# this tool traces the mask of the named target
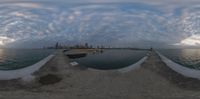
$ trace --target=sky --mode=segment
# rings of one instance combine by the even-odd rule
[[[0,47],[17,48],[36,48],[46,46],[51,46],[58,42],[66,45],[83,44],[87,42],[94,45],[101,45],[119,47],[137,47],[146,48],[150,47],[161,48],[165,48],[200,47],[200,1],[196,0],[132,0],[58,0],[54,1],[50,0],[1,0],[0,3]]]

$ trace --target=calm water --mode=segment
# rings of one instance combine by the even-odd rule
[[[126,50],[104,50],[104,52],[102,53],[95,54],[91,53],[86,56],[87,57],[76,59],[73,60],[76,61],[80,64],[87,67],[98,69],[116,69],[121,68],[132,65],[133,64],[137,62],[144,57],[147,53],[147,51],[142,51]]]
[[[34,49],[36,50],[30,49],[17,50],[11,49],[0,49],[0,70],[13,70],[23,68],[28,66],[33,65],[33,64],[38,62],[52,53],[53,53],[54,50],[44,50]]]
[[[158,51],[162,53],[160,54],[162,54],[173,61],[186,67],[196,69],[200,69],[200,49],[170,49],[168,50],[160,50]]]

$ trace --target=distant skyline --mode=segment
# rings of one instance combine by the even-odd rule
[[[34,48],[53,45],[57,42],[68,45],[83,43],[82,44],[87,42],[94,45],[101,45],[119,47],[136,47],[145,48],[150,47],[161,48],[200,47],[200,1],[196,0],[167,0],[169,1],[161,0],[75,0],[59,0],[55,2],[51,0],[46,0],[42,1],[38,0],[1,0],[0,9],[0,46],[2,47],[21,48]]]

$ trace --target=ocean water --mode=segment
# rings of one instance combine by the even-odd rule
[[[165,49],[163,50],[158,50],[160,53],[169,59],[185,67],[186,67],[194,69],[198,69],[199,71],[200,67],[200,49]]]
[[[38,62],[43,59],[49,55],[54,52],[54,50],[42,49],[0,49],[0,70],[14,70],[22,68],[33,65],[34,64]]]
[[[85,66],[90,68],[106,70],[113,69],[117,69],[129,66],[137,62],[141,59],[146,56],[148,51],[144,51],[128,50],[104,50],[104,52],[102,53],[93,54],[95,53],[89,53],[86,57],[75,59],[73,60],[79,63],[80,65]]]

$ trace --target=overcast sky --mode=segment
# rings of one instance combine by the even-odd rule
[[[146,47],[200,47],[200,2],[197,0],[152,0],[56,0],[56,2],[51,0],[29,0],[25,1],[17,0],[1,0],[0,9],[0,45],[3,47],[36,47],[49,46],[58,42],[65,44],[75,44],[88,42],[95,45],[99,44],[115,46]]]

